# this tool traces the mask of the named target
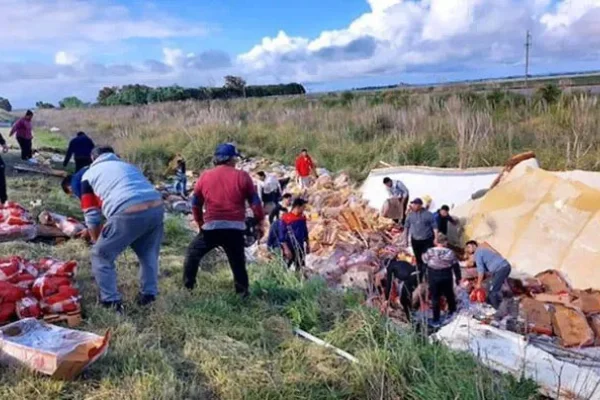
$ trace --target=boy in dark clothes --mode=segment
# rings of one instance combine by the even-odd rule
[[[280,213],[287,213],[289,208],[292,203],[292,195],[288,193],[283,195],[281,203],[277,203],[273,209],[269,214],[269,223],[273,225],[275,220],[279,220]]]
[[[295,265],[297,269],[304,267],[305,257],[309,252],[309,238],[306,218],[304,214],[306,203],[304,199],[299,198],[294,200],[292,207],[292,211],[284,214],[279,223],[279,233],[278,238],[282,248],[284,257],[287,261],[288,267]]]
[[[400,261],[393,259],[387,267],[387,272],[385,292],[385,298],[386,302],[390,300],[391,289],[395,279],[402,283],[402,288],[399,294],[401,304],[409,322],[411,319],[411,309],[412,295],[418,284],[417,268],[407,261]]]
[[[185,159],[181,158],[177,160],[176,174],[175,187],[176,192],[182,196],[183,198],[187,198],[187,185],[186,164]]]
[[[433,319],[433,323],[436,324],[440,322],[440,299],[443,295],[448,302],[449,314],[453,314],[457,308],[454,290],[453,272],[456,279],[457,286],[461,279],[461,272],[457,257],[453,251],[447,247],[448,241],[445,235],[439,233],[436,243],[436,247],[428,249],[423,256],[423,260],[427,267],[430,294],[432,299]]]

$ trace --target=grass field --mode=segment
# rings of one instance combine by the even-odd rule
[[[135,107],[119,107],[70,110],[40,110],[36,115],[36,122],[45,127],[58,126],[66,133],[81,129],[90,132],[98,142],[113,144],[122,155],[142,166],[149,175],[158,176],[163,172],[165,163],[178,152],[187,158],[189,167],[199,169],[209,164],[215,144],[227,139],[236,141],[246,154],[264,156],[290,164],[301,148],[308,148],[319,164],[335,171],[346,170],[356,179],[362,179],[381,160],[394,164],[411,164],[444,167],[477,167],[502,165],[511,156],[519,152],[534,150],[543,167],[554,170],[571,169],[600,170],[600,107],[597,96],[582,94],[563,94],[556,87],[541,87],[533,100],[513,93],[498,91],[485,94],[470,92],[415,94],[404,91],[390,91],[373,94],[357,95],[350,92],[312,99],[301,97],[228,101],[166,103]]]
[[[46,256],[77,260],[80,264],[78,283],[83,294],[84,322],[80,329],[102,334],[109,328],[114,336],[107,354],[74,382],[59,382],[19,369],[0,367],[0,399],[11,399],[275,399],[533,399],[537,397],[535,384],[494,373],[478,364],[471,356],[452,352],[440,345],[428,344],[418,335],[409,331],[401,332],[372,310],[362,307],[362,294],[332,292],[320,281],[300,281],[277,264],[251,265],[251,297],[243,301],[234,294],[231,274],[218,255],[213,255],[203,264],[197,289],[192,293],[182,290],[181,279],[184,250],[192,235],[181,218],[169,217],[166,222],[166,234],[161,255],[160,298],[151,308],[141,309],[132,303],[137,291],[137,264],[133,253],[127,252],[118,262],[119,286],[125,297],[127,315],[120,317],[98,306],[97,289],[91,277],[88,246],[76,241],[57,247],[29,244],[0,244],[0,253],[4,256],[13,254],[34,258]],[[61,192],[57,180],[10,173],[8,181],[10,199],[26,204],[40,198],[44,204],[35,213],[45,208],[80,217],[79,205]],[[328,351],[294,337],[290,329],[295,326],[303,328],[358,357],[360,364],[352,364]],[[16,161],[17,153],[11,153],[3,158],[10,165]]]

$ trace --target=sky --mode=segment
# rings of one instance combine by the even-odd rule
[[[600,0],[252,0],[0,0],[0,96],[8,98],[16,108],[32,107],[36,101],[57,102],[66,96],[75,95],[86,101],[94,101],[101,87],[136,83],[158,86],[178,84],[186,87],[221,86],[225,75],[240,75],[250,84],[300,82],[311,92],[400,83],[434,83],[522,74],[524,70],[524,43],[527,29],[532,33],[531,74],[600,69]]]

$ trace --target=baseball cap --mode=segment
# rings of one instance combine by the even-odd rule
[[[214,155],[216,157],[227,157],[231,158],[236,157],[240,157],[240,155],[235,146],[231,144],[227,143],[225,144],[221,144],[216,147]]]
[[[421,198],[416,198],[411,201],[411,204],[414,204],[423,205],[423,202]]]

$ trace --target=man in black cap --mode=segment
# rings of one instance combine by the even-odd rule
[[[245,256],[246,204],[249,203],[255,218],[259,222],[256,228],[261,237],[264,233],[264,212],[260,199],[250,175],[244,171],[235,168],[240,155],[234,145],[227,143],[216,147],[213,162],[215,167],[204,172],[197,181],[192,198],[192,209],[194,218],[200,229],[199,233],[189,246],[184,263],[184,286],[189,289],[193,289],[196,284],[196,280],[199,264],[203,257],[215,248],[219,247],[224,250],[229,262],[234,278],[235,291],[243,297],[248,295],[249,284]]]
[[[408,215],[405,222],[405,233],[410,239],[417,265],[421,270],[423,267],[422,255],[430,248],[434,247],[435,238],[437,237],[438,231],[433,214],[427,210],[423,208],[423,201],[419,198],[415,198],[410,204],[411,211]]]

